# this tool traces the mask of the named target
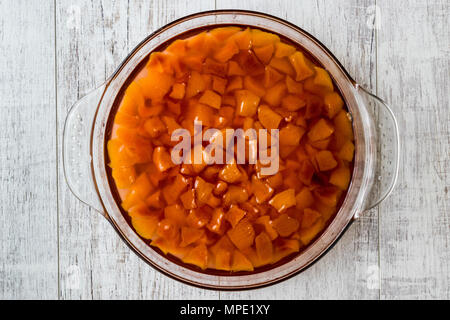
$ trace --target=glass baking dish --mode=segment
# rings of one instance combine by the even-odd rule
[[[206,288],[226,290],[247,289],[273,284],[300,272],[312,264],[332,246],[349,226],[365,211],[375,207],[391,193],[396,182],[399,164],[399,136],[396,118],[388,105],[356,83],[328,49],[310,34],[295,25],[276,17],[256,12],[237,10],[219,10],[198,13],[177,20],[156,31],[139,44],[122,63],[116,71],[105,83],[77,102],[67,115],[64,131],[63,144],[63,161],[65,177],[70,189],[78,199],[100,212],[108,220],[131,249],[149,264],[166,275],[189,284]],[[355,136],[355,161],[351,184],[340,209],[326,229],[304,250],[295,256],[251,273],[232,273],[209,271],[202,271],[169,258],[151,247],[138,236],[126,220],[114,195],[113,186],[108,178],[106,158],[106,143],[108,139],[108,124],[115,113],[114,106],[121,89],[134,72],[148,57],[152,51],[171,40],[196,29],[212,28],[226,25],[234,25],[255,27],[279,34],[299,45],[330,73],[336,86],[341,92],[352,118],[352,123]],[[383,150],[379,149],[382,140]]]

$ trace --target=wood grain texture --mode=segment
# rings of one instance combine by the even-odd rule
[[[57,299],[58,285],[57,222],[56,144],[55,92],[54,63],[54,30],[53,1],[34,2],[23,1],[0,1],[0,117],[2,124],[0,132],[0,191],[0,299],[29,299]]]
[[[304,272],[285,282],[266,288],[236,293],[220,293],[221,299],[249,299],[253,298],[264,299],[377,299],[379,295],[378,286],[368,285],[370,273],[378,268],[378,212],[374,210],[364,216],[351,227],[335,247],[317,263]],[[368,28],[366,11],[375,1],[279,1],[261,1],[217,0],[217,8],[234,8],[254,10],[276,15],[289,21],[308,31],[328,47],[336,56],[355,79],[370,89],[375,89],[376,80],[375,67],[375,36],[374,29]],[[351,25],[346,21],[352,21]]]
[[[94,88],[102,84],[134,47],[149,34],[169,22],[190,13],[214,8],[212,1],[189,2],[185,1],[98,1],[82,0],[75,3],[71,1],[58,1],[56,8],[56,20],[58,116],[58,130],[61,134],[67,112],[72,104]],[[218,293],[203,290],[184,285],[169,278],[154,270],[137,257],[124,243],[104,218],[75,199],[64,182],[62,168],[58,171],[60,182],[59,186],[60,276],[60,297],[64,299],[185,299],[218,298]],[[62,142],[60,138],[59,143],[60,150]]]
[[[346,1],[194,0],[80,0],[75,2],[67,0],[16,1],[0,0],[0,103],[2,123],[7,123],[1,131],[0,176],[0,298],[124,299],[343,299],[450,298],[450,157],[449,66],[450,46],[449,27],[450,5],[446,0],[416,1],[356,0]],[[104,82],[131,50],[150,33],[167,23],[188,14],[215,8],[239,8],[265,12],[288,20],[307,30],[327,46],[355,79],[391,104],[398,118],[402,135],[402,164],[397,188],[391,197],[379,207],[362,216],[327,255],[305,272],[287,281],[267,288],[241,292],[218,292],[194,288],[168,278],[145,264],[127,247],[101,215],[79,202],[70,192],[64,180],[61,157],[62,131],[67,112],[77,100]],[[375,29],[372,20],[376,16],[378,20]],[[381,148],[384,152],[389,146],[385,143]]]
[[[379,1],[381,17],[378,39],[378,92],[383,93],[391,104],[398,118],[402,137],[402,149],[401,166],[398,185],[393,195],[380,206],[380,225],[381,299],[399,298],[416,299],[421,298],[434,299],[439,298],[450,299],[450,198],[449,194],[450,178],[450,121],[449,60],[450,52],[449,33],[450,27],[448,18],[450,14],[449,1],[430,1],[425,3],[416,1]]]

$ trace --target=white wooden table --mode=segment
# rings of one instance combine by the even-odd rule
[[[319,1],[179,0],[175,1],[129,0],[102,1],[98,0],[0,0],[0,189],[0,298],[89,299],[217,299],[309,299],[314,298],[331,299],[450,298],[450,103],[449,96],[450,24],[450,5],[448,1],[393,1],[383,0]],[[392,196],[379,207],[365,215],[352,226],[332,251],[306,272],[271,287],[246,292],[221,292],[198,289],[177,282],[152,269],[131,252],[103,217],[76,200],[69,191],[63,177],[61,153],[61,135],[66,113],[73,103],[105,80],[134,46],[150,33],[168,22],[187,14],[217,8],[239,8],[261,11],[287,19],[313,34],[333,52],[357,81],[388,101],[398,117],[402,139],[401,166],[398,185]]]

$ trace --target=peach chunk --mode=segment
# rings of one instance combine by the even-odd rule
[[[279,114],[274,111],[267,105],[261,105],[258,109],[258,119],[263,126],[267,129],[277,129],[282,119],[282,118]]]
[[[255,241],[256,251],[259,258],[263,264],[266,264],[271,262],[272,261],[273,253],[273,246],[272,242],[270,238],[265,232],[261,232],[257,237],[256,235]]]
[[[282,212],[286,210],[291,207],[296,205],[295,194],[295,190],[293,189],[288,189],[284,191],[276,194],[269,202],[269,204],[275,208],[278,212]]]
[[[253,265],[252,264],[244,254],[237,250],[236,249],[233,253],[233,260],[231,268],[232,271],[253,271],[254,269]]]
[[[188,253],[183,259],[183,262],[190,264],[196,265],[197,266],[204,270],[207,267],[208,263],[208,252],[207,248],[205,244],[199,244],[199,245],[195,247],[190,251]]]
[[[221,96],[210,90],[206,90],[200,99],[199,102],[210,106],[216,109],[220,109],[221,103]]]
[[[160,172],[162,172],[166,171],[174,166],[174,163],[173,163],[170,155],[166,149],[165,147],[160,146],[160,147],[155,148],[153,154],[153,161],[155,165]]]
[[[314,69],[310,66],[310,62],[306,59],[303,53],[299,51],[294,52],[289,58],[292,65],[295,70],[296,76],[295,80],[297,81],[301,81],[314,75]]]
[[[285,237],[289,236],[299,228],[299,222],[295,218],[291,218],[288,214],[283,214],[278,217],[278,218],[274,220],[273,224],[274,228],[278,233],[280,236]]]
[[[244,218],[233,228],[228,231],[228,236],[234,245],[241,250],[249,247],[253,244],[255,236],[255,232],[252,225],[248,219]]]
[[[315,158],[319,167],[320,171],[327,171],[332,169],[336,167],[337,166],[337,162],[331,152],[327,150],[323,150],[317,153]]]
[[[248,90],[238,90],[240,91],[236,91],[235,95],[237,104],[237,108],[236,111],[238,115],[243,116],[251,116],[255,115],[260,101],[260,97],[259,97],[252,92]]]
[[[342,190],[347,190],[348,187],[350,182],[350,172],[349,168],[345,167],[341,167],[334,170],[333,170],[330,176],[329,182],[334,185],[338,187]]]
[[[324,119],[320,119],[308,132],[308,136],[311,141],[316,141],[323,140],[327,138],[332,135],[335,129],[333,127],[328,121]]]

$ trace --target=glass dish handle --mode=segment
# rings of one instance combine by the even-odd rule
[[[82,202],[86,204],[106,217],[96,189],[91,166],[92,161],[90,149],[91,145],[91,135],[96,111],[106,85],[104,84],[88,94],[74,104],[66,117],[63,136],[63,163],[65,179],[72,193]]]
[[[397,120],[392,110],[387,103],[364,88],[358,85],[355,85],[359,95],[367,104],[369,108],[373,106],[373,114],[379,118],[376,122],[377,154],[377,160],[375,174],[375,182],[368,200],[364,209],[365,212],[376,207],[386,199],[392,192],[396,184],[399,170],[400,154],[400,140]]]

